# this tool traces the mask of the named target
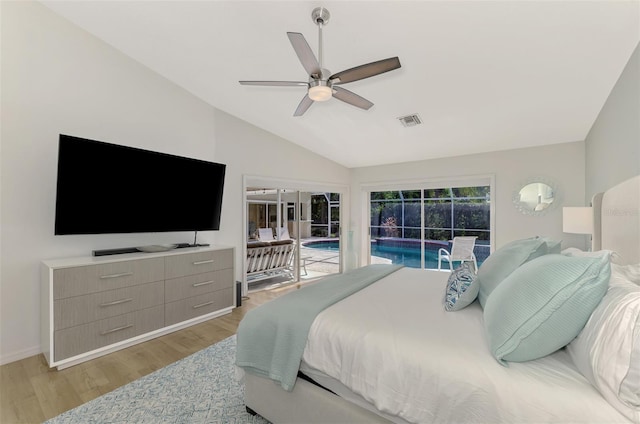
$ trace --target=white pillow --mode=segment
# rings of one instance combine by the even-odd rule
[[[636,423],[640,422],[640,264],[623,266],[611,264],[611,277],[608,290],[601,302],[596,308],[582,331],[566,348],[579,370],[600,392],[607,401],[629,419]]]

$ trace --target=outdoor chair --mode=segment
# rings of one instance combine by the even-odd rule
[[[265,242],[270,242],[274,240],[273,231],[271,228],[261,228],[257,231],[259,231],[259,240]]]
[[[287,240],[291,239],[288,229],[286,226],[282,226],[284,227],[279,227],[279,239],[282,240]]]
[[[246,262],[247,266],[246,273],[248,277],[260,274],[264,274],[265,272],[270,270],[270,266],[272,258],[271,254],[272,250],[271,242],[253,241],[247,243],[247,260]]]
[[[438,252],[438,270],[442,270],[442,261],[446,260],[449,264],[450,271],[454,271],[453,262],[460,262],[461,264],[465,262],[473,262],[474,266],[474,271],[477,272],[478,267],[476,258],[474,253],[475,241],[477,237],[473,236],[466,237],[454,237],[452,244],[451,252],[444,248],[440,248]]]

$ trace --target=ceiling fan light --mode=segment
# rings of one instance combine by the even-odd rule
[[[314,86],[309,88],[308,93],[309,98],[315,101],[325,101],[329,100],[332,96],[333,92],[330,86],[323,85]]]

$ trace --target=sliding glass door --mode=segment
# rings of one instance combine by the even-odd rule
[[[390,191],[372,192],[370,197],[371,251],[370,263],[399,263],[411,267],[422,268],[420,255],[421,231],[421,190],[399,191]]]
[[[470,186],[430,188],[425,189],[369,191],[370,215],[370,263],[396,263],[415,268],[438,269],[438,252],[441,247],[450,251],[453,238],[459,236],[477,236],[474,252],[480,264],[489,255],[491,243],[491,184]]]
[[[341,197],[340,193],[320,191],[309,191],[293,188],[248,186],[245,192],[246,212],[245,235],[247,242],[247,259],[245,277],[246,291],[277,287],[283,284],[308,280],[336,273],[341,272]]]
[[[311,229],[313,237],[339,237],[340,227],[340,193],[335,193],[322,192],[318,193],[313,193],[311,196],[312,220]]]
[[[248,232],[249,239],[257,239],[259,234],[258,230],[261,228],[275,228],[277,225],[277,202],[268,200],[247,200]]]

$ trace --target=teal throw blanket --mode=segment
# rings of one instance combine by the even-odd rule
[[[237,332],[237,342],[236,365],[243,368],[248,372],[272,379],[277,382],[287,391],[293,390],[310,328],[317,315],[328,307],[382,278],[400,269],[403,265],[375,264],[353,270],[346,273],[328,277],[317,283],[308,285],[269,302],[247,313],[239,325]]]

